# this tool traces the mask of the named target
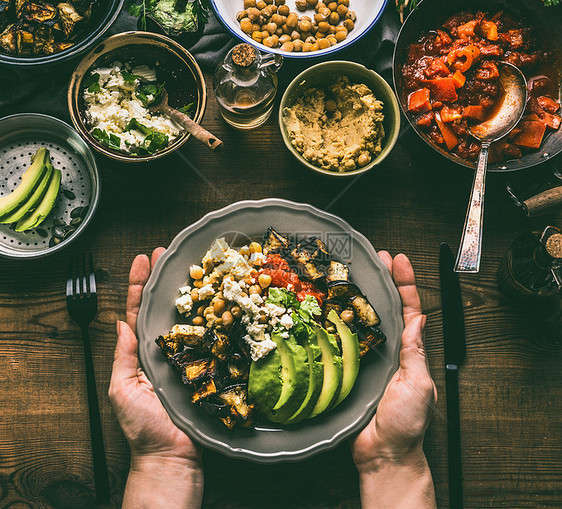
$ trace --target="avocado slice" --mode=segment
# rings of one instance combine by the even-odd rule
[[[328,409],[338,396],[342,383],[343,371],[341,354],[334,336],[330,334],[320,326],[314,325],[313,328],[318,340],[318,344],[322,351],[322,362],[324,366],[324,374],[322,390],[312,411],[308,418],[315,417]]]
[[[46,166],[47,168],[43,178],[31,195],[21,206],[8,215],[1,218],[0,221],[1,224],[10,224],[19,221],[28,212],[36,207],[41,200],[49,184],[54,171],[54,169],[50,162],[47,162]]]
[[[291,332],[288,338],[284,338],[280,332],[273,332],[272,339],[277,345],[277,349],[281,357],[282,371],[281,369],[282,383],[281,395],[271,410],[265,414],[272,422],[286,424],[288,420],[295,412],[299,408],[306,396],[308,391],[309,377],[308,356],[304,347],[298,344],[293,334]]]
[[[36,227],[40,225],[52,210],[56,201],[60,187],[61,179],[61,170],[55,169],[48,187],[42,199],[36,209],[23,218],[16,224],[15,231],[22,232]]]
[[[341,340],[342,358],[343,373],[342,380],[342,384],[337,398],[329,408],[333,408],[343,401],[349,394],[355,383],[359,371],[360,363],[359,344],[357,334],[351,332],[351,331],[336,312],[333,308],[328,315],[328,320],[333,323],[336,327]]]
[[[278,349],[274,349],[265,356],[265,357],[251,363],[248,385],[248,395],[251,402],[255,403],[260,410],[265,413],[270,412],[273,407],[278,400],[281,394],[282,383],[281,370],[282,372],[281,359]]]
[[[288,424],[296,423],[308,417],[315,406],[323,386],[324,374],[324,366],[321,361],[322,351],[318,345],[316,334],[309,325],[303,324],[308,335],[303,342],[304,347],[307,353],[309,370],[309,380],[308,391],[301,405],[293,415],[288,420]]]
[[[16,210],[19,206],[27,200],[41,181],[46,170],[46,165],[49,160],[49,151],[44,148],[40,148],[32,159],[32,164],[24,173],[20,183],[13,192],[6,196],[0,198],[0,216],[5,216]]]

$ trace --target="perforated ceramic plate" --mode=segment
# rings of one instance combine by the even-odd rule
[[[39,114],[19,114],[0,119],[0,197],[8,195],[17,187],[25,170],[30,166],[32,156],[41,146],[49,149],[52,165],[62,172],[61,187],[56,203],[51,213],[39,227],[27,232],[16,232],[11,225],[0,224],[0,255],[15,258],[32,258],[41,257],[61,249],[72,241],[84,230],[94,214],[98,202],[100,189],[98,172],[92,152],[75,130],[65,123],[53,117]],[[55,245],[53,239],[55,226],[70,228],[71,221],[75,215],[80,215],[82,221],[64,239]],[[82,215],[72,210],[82,208]]]
[[[372,417],[388,382],[398,366],[401,333],[403,329],[400,298],[388,271],[368,240],[342,219],[308,205],[277,199],[258,201],[242,201],[211,213],[179,233],[157,263],[144,290],[138,321],[139,347],[140,360],[159,397],[175,424],[195,440],[205,446],[232,457],[266,463],[301,460],[334,447],[364,427]],[[357,282],[380,314],[387,343],[376,352],[363,359],[357,382],[347,399],[331,412],[289,427],[261,424],[254,429],[238,429],[230,431],[217,419],[208,416],[199,408],[189,402],[188,391],[173,368],[169,366],[154,340],[158,336],[167,332],[179,319],[173,303],[186,279],[190,265],[199,262],[213,241],[223,236],[228,240],[238,237],[260,238],[270,225],[285,234],[291,234],[299,238],[315,235],[325,241],[333,255],[349,263],[352,279]]]

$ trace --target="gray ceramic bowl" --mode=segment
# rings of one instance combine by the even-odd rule
[[[312,170],[322,174],[337,177],[344,177],[355,176],[367,172],[382,162],[392,150],[397,140],[400,128],[400,114],[398,102],[392,89],[380,75],[358,63],[343,61],[332,61],[318,64],[309,68],[300,74],[290,83],[281,100],[279,112],[279,124],[282,136],[286,146],[300,163]],[[292,144],[284,122],[283,113],[284,109],[293,105],[297,99],[305,90],[315,87],[325,89],[335,82],[341,75],[349,77],[352,83],[365,83],[374,93],[375,97],[383,102],[385,136],[381,153],[367,165],[358,169],[342,173],[320,168],[307,161],[295,148]]]
[[[141,363],[163,404],[175,424],[200,444],[231,457],[265,463],[302,460],[334,447],[364,427],[371,419],[388,382],[397,368],[403,324],[400,298],[388,271],[368,240],[342,219],[308,205],[277,199],[268,199],[260,201],[242,201],[211,213],[178,234],[164,254],[159,259],[144,290],[138,319],[139,353]],[[280,232],[307,235],[315,234],[325,241],[335,256],[350,261],[351,278],[357,282],[380,314],[387,343],[363,360],[356,384],[348,398],[332,411],[309,421],[285,428],[264,424],[252,429],[229,430],[219,421],[206,415],[201,409],[189,402],[188,391],[173,368],[169,366],[154,340],[173,326],[178,318],[174,303],[179,288],[186,281],[189,265],[199,262],[213,241],[224,236],[228,242],[241,237],[241,245],[249,238],[259,239],[270,225]]]

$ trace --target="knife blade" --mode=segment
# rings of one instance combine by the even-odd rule
[[[460,414],[458,380],[459,368],[464,362],[466,355],[465,329],[462,298],[458,275],[454,270],[455,259],[447,243],[442,243],[440,247],[440,281],[443,318],[444,347],[445,355],[447,421],[448,449],[449,494],[450,509],[463,509],[463,482],[460,425]]]

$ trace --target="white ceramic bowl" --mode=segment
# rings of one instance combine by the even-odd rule
[[[289,58],[313,58],[322,57],[340,51],[361,39],[378,21],[388,0],[350,0],[349,9],[355,11],[357,18],[354,28],[343,42],[329,48],[313,52],[301,53],[283,51],[279,48],[269,48],[255,41],[241,30],[240,24],[236,19],[236,13],[244,9],[242,0],[210,0],[211,5],[218,19],[232,35],[244,42],[248,42],[263,51],[282,55]],[[317,11],[310,9],[301,13],[295,6],[295,0],[287,0],[286,3],[292,11],[298,14],[311,16]]]

